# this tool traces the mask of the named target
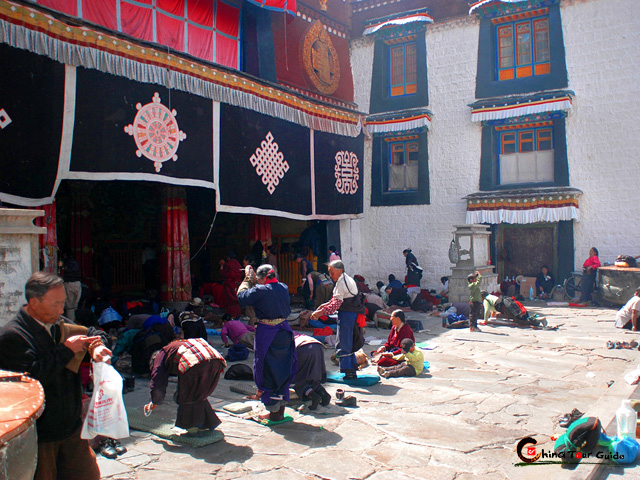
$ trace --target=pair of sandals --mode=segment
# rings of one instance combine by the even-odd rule
[[[575,421],[585,415],[576,408],[574,408],[571,412],[566,414],[562,416],[558,419],[560,427],[567,428]]]
[[[639,345],[637,341],[634,340],[630,342],[621,342],[617,341],[615,342],[611,341],[607,341],[607,349],[634,349],[638,348],[640,351]]]

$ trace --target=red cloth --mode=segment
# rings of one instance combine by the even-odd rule
[[[161,301],[189,301],[191,297],[190,253],[189,246],[188,212],[186,202],[186,193],[183,187],[168,187],[165,193],[161,224],[161,230],[162,246],[160,258],[161,274]]]
[[[320,328],[315,328],[313,332],[313,336],[324,336],[333,335],[333,330],[331,327],[327,326],[328,327]]]
[[[362,314],[358,314],[357,317],[357,326],[360,327],[366,327],[366,316]]]
[[[394,348],[401,348],[401,343],[403,339],[408,338],[415,342],[414,334],[410,326],[406,323],[401,327],[399,331],[394,324],[392,327],[387,341],[384,345],[386,351],[390,350]]]
[[[221,271],[221,275],[223,279],[223,284],[224,290],[223,301],[224,305],[222,305],[226,312],[233,316],[234,318],[240,316],[241,310],[237,298],[237,290],[244,276],[242,267],[236,259],[231,259],[225,263]]]

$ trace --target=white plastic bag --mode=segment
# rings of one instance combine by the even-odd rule
[[[110,365],[103,362],[93,363],[93,372],[94,388],[88,411],[82,427],[81,438],[86,439],[91,439],[99,435],[115,439],[125,438],[129,436],[129,429],[128,420],[122,396],[123,380],[120,374]]]

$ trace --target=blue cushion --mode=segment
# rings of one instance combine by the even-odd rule
[[[350,380],[344,380],[344,373],[327,373],[327,382],[345,384],[356,386],[371,386],[375,384],[380,382],[380,378],[378,375],[364,374],[359,373],[357,379]]]

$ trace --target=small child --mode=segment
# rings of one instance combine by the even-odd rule
[[[422,351],[415,348],[414,342],[409,338],[404,338],[401,343],[402,352],[399,354],[392,357],[395,360],[402,363],[389,367],[378,367],[378,372],[383,378],[396,377],[411,377],[419,375],[423,371],[424,365],[424,357]]]
[[[479,332],[480,330],[477,326],[477,322],[479,318],[483,317],[483,300],[480,289],[481,275],[479,271],[468,275],[468,282],[470,297],[470,332]]]

